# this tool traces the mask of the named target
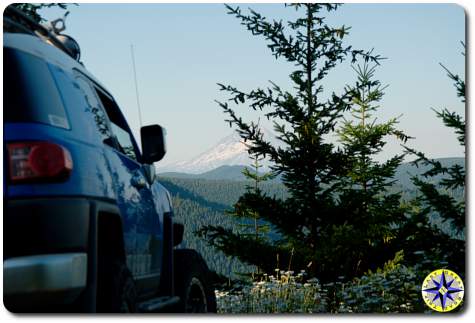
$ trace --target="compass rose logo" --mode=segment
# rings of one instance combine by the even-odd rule
[[[432,309],[439,312],[449,312],[459,306],[463,299],[464,295],[464,287],[461,279],[455,272],[445,269],[438,269],[429,274],[425,279],[422,286],[422,296],[426,304]]]

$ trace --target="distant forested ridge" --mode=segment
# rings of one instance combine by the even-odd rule
[[[411,180],[411,176],[415,175],[419,176],[428,170],[430,166],[424,166],[422,165],[418,167],[415,166],[410,163],[403,163],[396,172],[395,177],[397,183],[406,189],[415,189],[415,186]],[[465,158],[459,157],[454,157],[452,158],[440,158],[435,160],[440,162],[443,167],[450,167],[456,164],[460,165],[465,169]],[[441,180],[443,176],[438,175],[431,178],[431,182],[437,183]]]
[[[237,278],[236,273],[245,273],[252,272],[254,268],[229,257],[211,247],[194,233],[205,225],[211,224],[239,230],[242,224],[232,217],[225,214],[245,191],[247,186],[253,183],[244,181],[242,174],[243,166],[223,166],[211,171],[201,174],[169,173],[159,174],[159,180],[170,192],[175,213],[176,219],[185,225],[184,241],[180,247],[196,249],[202,254],[210,268],[222,275],[233,278]],[[411,180],[411,176],[418,176],[426,171],[425,167],[416,167],[408,163],[403,163],[396,172],[393,190],[402,191],[404,199],[411,199],[417,195],[417,191]],[[266,194],[282,198],[286,196],[287,192],[283,184],[278,179],[261,184],[261,188]],[[454,164],[465,166],[465,158],[445,158],[437,160],[444,166],[450,166]],[[451,192],[456,199],[463,199],[464,191]],[[436,183],[441,178],[433,178]],[[434,214],[434,222],[439,221]]]
[[[207,172],[200,174],[192,174],[177,172],[168,172],[159,174],[160,177],[172,178],[191,179],[223,180],[242,181],[246,179],[242,172],[246,166],[235,165],[231,166],[227,165],[228,166],[222,166]],[[411,176],[415,175],[419,175],[428,170],[428,166],[423,166],[417,167],[408,162],[402,164],[396,171],[395,180],[402,186],[409,189],[413,189],[415,187],[411,180]],[[458,164],[465,167],[465,159],[462,157],[454,157],[450,158],[440,158],[435,160],[441,162],[442,166],[449,167],[455,164]],[[431,179],[435,182],[441,180],[440,175]],[[271,182],[279,182],[279,176]]]
[[[177,172],[168,172],[162,173],[159,175],[163,177],[178,178],[197,179],[220,180],[246,181],[246,177],[243,175],[243,171],[247,166],[235,165],[223,165],[225,166],[220,166],[212,170],[199,174],[193,174]],[[280,178],[276,177],[272,182],[280,182]]]

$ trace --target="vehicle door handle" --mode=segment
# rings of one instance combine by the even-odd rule
[[[136,171],[134,175],[132,176],[131,181],[132,186],[133,186],[139,189],[147,187],[147,182],[145,178],[141,173],[140,171]]]

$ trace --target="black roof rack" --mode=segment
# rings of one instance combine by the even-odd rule
[[[44,26],[38,23],[31,18],[23,12],[12,5],[10,5],[4,10],[3,25],[4,31],[20,33],[25,33],[29,34],[34,35],[44,40],[47,40],[51,44],[60,49],[73,58],[76,59],[75,55],[56,37],[56,35]]]

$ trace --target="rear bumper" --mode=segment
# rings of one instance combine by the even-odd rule
[[[84,197],[44,197],[27,199],[4,199],[3,234],[4,289],[3,298],[5,307],[14,313],[96,312],[97,278],[97,224],[99,213],[120,214],[116,204],[96,199]]]
[[[30,199],[7,199],[4,203],[3,231],[4,251],[4,260],[27,256],[72,253],[87,253],[89,245],[89,237],[91,222],[91,202],[84,198],[34,198]]]
[[[3,233],[3,275],[3,298],[5,307],[14,313],[37,312],[71,311],[93,312],[95,308],[96,260],[96,218],[99,202],[91,199],[76,197],[53,198],[9,199],[4,200]],[[59,305],[71,304],[71,306],[59,306]]]
[[[53,254],[17,257],[12,258],[5,260],[3,265],[4,295],[4,299],[5,303],[25,303],[32,302],[64,304],[73,302],[85,288],[87,283],[87,253],[65,253],[63,254]]]

